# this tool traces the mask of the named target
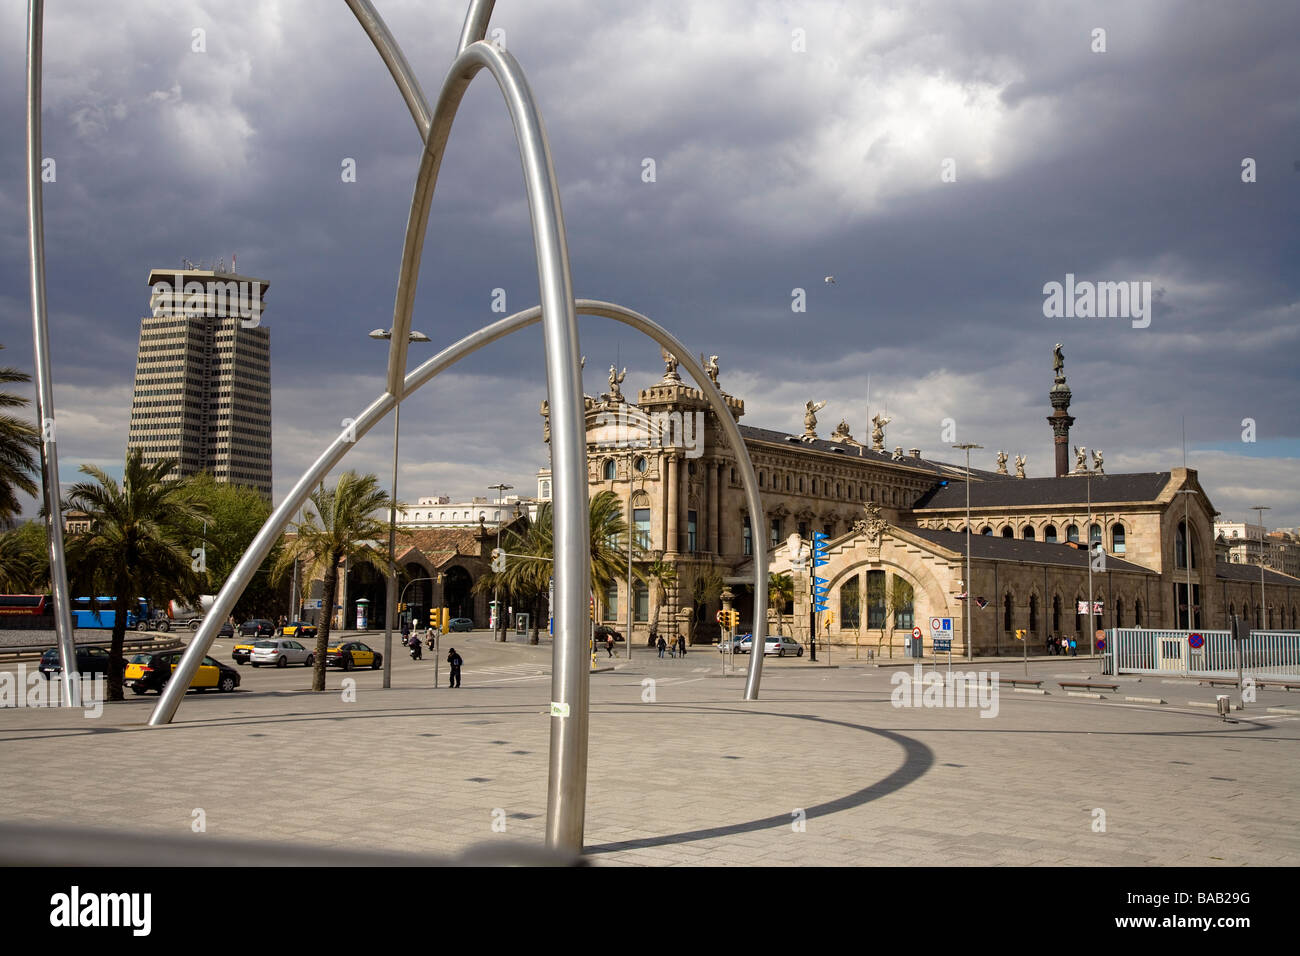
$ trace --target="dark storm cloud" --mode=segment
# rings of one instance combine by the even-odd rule
[[[941,420],[954,417],[963,440],[1030,456],[1030,474],[1048,474],[1052,446],[1045,416],[1052,344],[1065,342],[1078,443],[1105,449],[1108,470],[1167,468],[1181,463],[1180,422],[1217,508],[1236,518],[1259,496],[1280,525],[1297,525],[1297,232],[1300,10],[1273,3],[933,3],[918,7],[833,3],[502,3],[493,20],[528,73],[556,153],[577,293],[616,300],[662,321],[697,351],[721,354],[723,385],[747,401],[749,423],[796,430],[806,398],[828,399],[824,432],[843,416],[861,436],[870,400],[894,416],[888,441],[942,456]],[[130,13],[86,2],[47,11],[46,154],[58,158],[59,181],[46,187],[51,316],[63,462],[120,461],[147,269],[238,252],[240,271],[270,279],[277,493],[380,388],[385,353],[364,332],[389,325],[419,138],[381,63],[342,3],[135,4]],[[492,289],[505,288],[510,312],[537,301],[536,276],[518,157],[498,90],[483,76],[467,94],[445,157],[427,238],[414,324],[443,345],[489,321]],[[545,393],[538,330],[480,354],[404,406],[402,494],[474,494],[501,477],[523,488],[546,457],[535,407]],[[0,164],[0,332],[11,362],[30,361],[23,171],[23,23],[19,4],[4,8]],[[1126,319],[1045,319],[1041,288],[1069,273],[1091,281],[1150,281],[1159,294],[1150,328],[1134,329]],[[464,16],[462,3],[379,4],[433,100]],[[642,387],[660,373],[657,350],[624,329],[582,320],[588,392],[600,392],[609,363],[631,367],[626,386]],[[347,463],[386,474],[388,430],[380,426]],[[1254,418],[1269,451],[1240,443],[1241,419]],[[207,29],[207,53],[190,52],[193,27]],[[1243,157],[1258,162],[1258,183],[1241,182]],[[339,181],[344,157],[357,160],[357,183]],[[806,289],[808,313],[791,313],[793,288]],[[1106,53],[1090,51],[1096,27],[1106,29]],[[940,182],[941,162],[954,160],[957,182]],[[655,160],[656,182],[641,181],[643,159]]]

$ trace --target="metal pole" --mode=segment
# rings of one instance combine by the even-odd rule
[[[1091,530],[1092,526],[1092,520],[1090,487],[1092,472],[1088,471],[1086,476],[1087,492],[1088,524],[1087,528],[1088,552],[1088,595],[1087,617],[1090,640],[1091,654],[1095,657],[1095,640],[1093,636],[1095,629],[1095,623],[1093,597],[1092,561],[1093,556]]]
[[[383,688],[391,688],[393,618],[397,605],[397,572],[395,560],[395,530],[398,472],[398,446],[400,422],[400,397],[394,408],[394,425],[392,475],[392,500],[390,504],[390,515],[388,545],[389,571],[386,592],[386,617],[384,643]]]
[[[964,636],[968,661],[973,659],[971,628],[971,614],[970,607],[972,599],[971,556],[970,487],[971,475],[969,457],[971,449],[983,449],[980,445],[972,443],[952,444],[952,448],[965,449],[966,455],[966,552],[965,607],[965,632]]]
[[[633,499],[633,465],[636,452],[630,452],[628,456],[628,503],[627,516],[629,536],[627,586],[627,592],[626,599],[627,603],[626,616],[627,624],[625,636],[625,649],[626,657],[630,662],[631,656],[633,616],[632,610],[633,592],[633,568],[634,528],[632,503]]]
[[[72,707],[79,703],[80,682],[67,678],[77,671],[70,593],[65,558],[47,314],[42,190],[41,115],[43,23],[43,0],[29,0],[27,67],[27,125],[28,247],[29,251],[37,422],[41,432],[40,450],[43,500],[57,641],[64,680],[59,681],[61,706]]]
[[[1260,603],[1261,611],[1260,618],[1262,630],[1268,630],[1269,616],[1265,594],[1265,578],[1264,573],[1266,546],[1266,537],[1262,512],[1266,510],[1271,510],[1271,506],[1252,506],[1250,510],[1256,510],[1258,515],[1261,529],[1260,581],[1261,587],[1261,599]]]
[[[495,625],[501,627],[501,637],[497,639],[495,626],[494,628],[494,639],[504,642],[507,638],[507,630],[508,622],[504,621],[498,595],[498,588],[494,582],[493,595]],[[501,530],[501,511],[503,496],[505,490],[513,489],[514,485],[499,483],[495,485],[488,486],[490,490],[496,490],[498,494],[496,519],[497,527],[497,549],[500,550]]]

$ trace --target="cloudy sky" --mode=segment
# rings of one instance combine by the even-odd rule
[[[722,387],[746,401],[746,424],[801,431],[804,401],[824,399],[823,435],[843,416],[860,438],[870,413],[888,410],[888,441],[955,461],[940,434],[945,417],[991,468],[996,450],[1028,455],[1030,476],[1051,474],[1051,346],[1063,342],[1076,422],[1071,441],[1104,450],[1108,472],[1166,470],[1188,458],[1226,519],[1243,520],[1252,504],[1270,504],[1269,525],[1300,525],[1300,229],[1300,6],[1277,2],[817,2],[500,0],[492,24],[526,72],[546,122],[560,183],[577,294],[616,301],[659,320],[697,352],[720,355]],[[149,269],[237,256],[238,272],[270,280],[264,323],[271,331],[276,497],[381,389],[387,349],[365,333],[390,324],[407,211],[422,144],[382,62],[341,0],[66,2],[45,12],[44,155],[55,159],[56,181],[45,185],[49,310],[63,480],[87,461],[121,472],[140,318],[146,313]],[[412,364],[492,319],[492,290],[504,288],[511,313],[539,299],[518,153],[498,89],[481,73],[461,105],[433,205],[413,323],[436,343],[412,348]],[[537,328],[483,351],[408,400],[402,421],[400,496],[485,494],[499,480],[529,491],[546,456],[537,408],[546,388]],[[25,8],[14,0],[0,13],[0,340],[4,363],[32,370],[24,172]],[[463,0],[381,0],[377,5],[434,101],[465,16]],[[662,374],[657,347],[623,327],[586,317],[580,327],[588,393],[603,391],[608,365],[627,366],[629,393]],[[1151,282],[1152,319],[1045,317],[1045,283]],[[392,429],[380,425],[344,463],[387,475]],[[792,311],[793,290],[806,290],[806,312]],[[342,162],[355,159],[356,182],[343,182]]]

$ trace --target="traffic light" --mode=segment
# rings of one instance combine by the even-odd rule
[[[735,610],[728,611],[730,629],[734,631],[739,629],[740,617],[739,612]]]
[[[491,553],[491,571],[500,573],[506,571],[506,554],[501,548],[494,548]]]
[[[813,590],[814,612],[821,612],[828,610],[825,600],[828,595],[828,579],[817,576],[814,571],[812,578]],[[814,569],[823,566],[829,562],[827,554],[827,546],[828,536],[822,532],[813,532],[813,548],[812,563]]]
[[[445,607],[440,609],[440,630],[445,632],[448,628],[449,624],[449,609]]]
[[[594,622],[595,617],[594,612],[594,597],[589,599],[589,609],[590,619]]]

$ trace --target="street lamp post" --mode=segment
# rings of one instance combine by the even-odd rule
[[[964,449],[966,453],[966,566],[965,577],[965,614],[964,635],[968,661],[973,659],[971,628],[971,615],[970,610],[972,586],[971,576],[970,515],[970,481],[971,477],[969,456],[972,449],[983,449],[981,445],[970,443],[952,444],[953,448]]]
[[[1265,586],[1264,572],[1266,545],[1262,511],[1271,510],[1271,506],[1251,506],[1250,510],[1256,510],[1259,517],[1259,522],[1261,529],[1261,552],[1260,556],[1261,612],[1260,617],[1261,629],[1268,630],[1269,615],[1264,592]]]
[[[397,602],[397,572],[395,562],[395,532],[397,489],[398,448],[400,421],[401,396],[399,395],[394,406],[394,430],[391,496],[388,549],[389,561],[388,581],[386,591],[386,604],[383,675],[382,688],[391,688],[392,638],[392,624]],[[370,339],[389,340],[392,336],[392,330],[374,329],[369,334]],[[430,342],[430,338],[421,332],[410,330],[408,337],[410,342]]]
[[[1090,656],[1096,656],[1095,639],[1096,621],[1094,612],[1093,569],[1093,561],[1094,557],[1092,537],[1093,518],[1091,508],[1091,479],[1094,473],[1089,469],[1086,473],[1087,491],[1087,529],[1086,533],[1088,544],[1088,595],[1087,616],[1090,645]]]
[[[504,491],[513,489],[513,485],[501,483],[487,487],[498,492],[497,501],[497,514],[496,518],[497,528],[497,549],[500,550],[501,524],[500,510]],[[493,601],[495,612],[495,623],[501,627],[501,636],[497,640],[503,643],[506,639],[506,632],[499,602],[498,589],[494,582],[493,595]],[[495,628],[493,637],[496,637]]]

